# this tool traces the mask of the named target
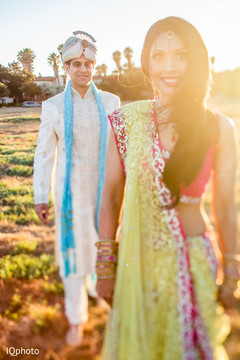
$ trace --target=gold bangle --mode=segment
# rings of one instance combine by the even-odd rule
[[[103,243],[111,243],[115,242],[118,243],[114,240],[116,239],[102,239],[98,240],[95,244],[96,245]]]
[[[105,279],[114,278],[117,276],[114,274],[110,275],[97,275],[97,278],[100,279]]]

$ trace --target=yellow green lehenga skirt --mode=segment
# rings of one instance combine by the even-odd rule
[[[177,280],[178,266],[177,252],[173,245],[165,239],[158,238],[154,248],[150,249],[146,244],[140,249],[134,240],[140,234],[135,234],[134,228],[129,224],[131,236],[127,239],[121,238],[120,252],[116,288],[113,308],[110,312],[101,360],[174,360],[191,359],[195,360],[206,359],[202,355],[198,344],[194,349],[194,354],[189,357],[184,353],[182,327],[179,311],[179,292]],[[200,311],[202,321],[206,329],[207,337],[207,344],[201,344],[210,348],[209,359],[223,360],[228,358],[221,344],[230,329],[227,319],[223,316],[221,308],[217,306],[216,297],[217,288],[207,258],[206,252],[209,248],[210,240],[206,235],[187,238],[191,265],[191,270],[194,287],[194,291]],[[132,244],[127,246],[127,240]]]
[[[178,215],[175,209],[169,210],[160,210],[158,201],[155,201],[157,189],[152,188],[150,194],[142,178],[131,178],[127,179],[120,240],[118,266],[113,308],[109,317],[101,360],[224,360],[228,358],[221,344],[229,329],[228,325],[225,325],[216,300],[217,294],[216,280],[217,260],[209,236],[205,235],[185,238]],[[143,184],[145,191],[141,191]]]

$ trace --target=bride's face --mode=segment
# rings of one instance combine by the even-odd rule
[[[153,86],[157,91],[162,105],[166,104],[169,99],[174,95],[176,89],[179,85],[187,67],[187,51],[185,46],[180,37],[176,35],[173,31],[166,31],[161,33],[156,39],[152,45],[150,52],[149,69],[150,76]]]

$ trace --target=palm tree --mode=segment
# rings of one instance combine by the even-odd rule
[[[57,48],[59,54],[62,61],[62,56],[63,44],[60,44]],[[64,69],[64,66],[62,63],[61,69],[65,70]]]
[[[115,62],[119,73],[121,74],[122,70],[121,63],[120,65],[121,61],[121,52],[119,51],[115,51],[113,54],[113,59]]]
[[[102,76],[102,68],[100,64],[99,66],[97,66],[95,67],[96,75],[97,76]]]
[[[102,75],[105,76],[106,76],[107,72],[107,68],[106,64],[102,64],[101,66],[102,70]]]
[[[28,48],[26,48],[18,52],[17,57],[18,61],[22,64],[23,67],[27,72],[32,73],[33,69],[33,62],[36,56],[34,52],[30,49]]]
[[[105,64],[101,64],[103,65],[96,66],[95,71],[96,69],[96,75],[99,76],[106,76],[107,70],[107,66]]]
[[[53,68],[55,79],[57,84],[59,84],[59,69],[58,69],[60,62],[60,55],[56,54],[57,53],[54,53],[54,52],[49,55],[47,60],[49,65]]]
[[[60,44],[57,48],[58,51],[61,58],[62,58],[62,54],[63,44]]]
[[[126,57],[128,66],[128,70],[131,71],[133,67],[132,61],[132,57],[133,51],[130,47],[126,47],[124,51],[124,56]]]
[[[8,68],[12,74],[16,75],[21,73],[22,71],[21,67],[19,63],[20,62],[13,61],[10,63],[8,63]]]

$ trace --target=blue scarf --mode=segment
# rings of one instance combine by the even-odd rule
[[[72,156],[73,144],[73,105],[71,81],[69,81],[65,91],[64,100],[64,123],[65,145],[66,160],[65,171],[62,206],[61,217],[61,250],[63,255],[65,270],[65,275],[66,277],[71,273],[77,273],[76,264],[75,244],[74,240],[73,225],[72,197],[71,188],[72,162],[73,162]],[[92,81],[91,86],[96,99],[100,123],[100,137],[99,160],[99,174],[98,185],[97,204],[97,208],[95,224],[97,231],[99,227],[99,216],[101,195],[103,187],[105,174],[105,166],[107,142],[107,135],[108,123],[106,111],[98,90]],[[73,249],[73,266],[70,270],[69,249]]]

